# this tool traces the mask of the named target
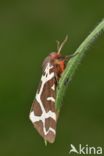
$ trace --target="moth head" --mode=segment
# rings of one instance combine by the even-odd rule
[[[62,55],[61,54],[56,52],[52,52],[52,54],[51,52],[49,56],[51,60],[59,59]]]
[[[59,69],[59,73],[62,73],[64,71],[65,65],[65,56],[64,56],[59,53],[55,52],[50,54],[51,59],[51,63],[56,67]]]
[[[65,60],[65,57],[61,55],[63,54],[60,53],[64,45],[67,41],[68,40],[68,36],[66,36],[64,40],[61,44],[59,43],[61,42],[57,41],[57,52],[53,52],[51,53],[44,59],[43,64],[43,70],[44,70],[48,62],[49,62],[56,65],[59,64],[57,65],[64,64]]]
[[[57,52],[54,52],[49,55],[51,58],[52,59],[61,59],[62,58],[61,51],[64,45],[67,41],[68,39],[68,35],[66,35],[66,36],[62,43],[60,44],[59,40],[58,42],[57,40]]]

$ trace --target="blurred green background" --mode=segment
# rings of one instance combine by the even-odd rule
[[[77,148],[78,144],[93,146],[104,146],[104,35],[103,33],[90,48],[87,52],[86,56],[80,65],[72,82],[66,93],[61,111],[60,117],[57,128],[57,135],[56,142],[45,147],[43,140],[36,132],[28,118],[28,116],[32,102],[34,98],[41,75],[41,65],[44,58],[51,52],[56,50],[56,40],[63,40],[66,34],[69,34],[69,39],[62,52],[65,55],[73,53],[80,44],[91,31],[104,17],[104,0],[99,1],[95,0],[90,1],[76,0],[51,0],[53,1],[46,0],[42,1],[42,0],[27,1],[21,0],[15,1],[11,0],[9,1],[0,1],[0,74],[0,156],[32,156],[39,155],[37,156],[46,155],[44,156],[53,155],[68,156],[70,144],[74,144]]]

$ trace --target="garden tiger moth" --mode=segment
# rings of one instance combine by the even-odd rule
[[[56,127],[59,114],[55,106],[56,92],[56,88],[58,84],[58,82],[66,66],[66,60],[68,60],[68,57],[66,56],[62,56],[60,52],[68,37],[67,36],[60,46],[58,41],[58,48],[57,52],[50,53],[44,60],[43,62],[42,69],[42,74],[41,81],[31,108],[30,112],[29,117],[34,126],[38,132],[43,138],[45,140],[49,142],[49,143],[53,143],[55,141],[56,133]]]

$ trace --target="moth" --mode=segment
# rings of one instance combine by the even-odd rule
[[[42,75],[41,79],[34,101],[33,101],[29,116],[30,119],[35,128],[38,132],[43,138],[44,140],[50,142],[48,143],[52,143],[55,141],[56,133],[56,127],[59,114],[55,107],[56,91],[57,85],[58,87],[58,82],[62,74],[66,67],[66,63],[69,59],[69,57],[67,56],[63,56],[60,52],[68,37],[66,36],[65,40],[60,44],[58,41],[57,48],[57,52],[53,52],[48,55],[44,60],[42,66]]]

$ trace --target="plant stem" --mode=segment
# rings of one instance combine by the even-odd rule
[[[101,32],[103,32],[104,30],[104,20],[102,20],[95,28],[82,43],[77,49],[74,54],[77,54],[69,60],[67,64],[67,66],[60,79],[59,82],[56,93],[56,109],[59,111],[62,104],[63,97],[65,93],[65,91],[67,87],[67,85],[64,85],[68,82],[66,81],[70,82],[75,72],[75,71],[83,57],[86,51],[89,47],[95,40],[96,39],[100,36]]]

